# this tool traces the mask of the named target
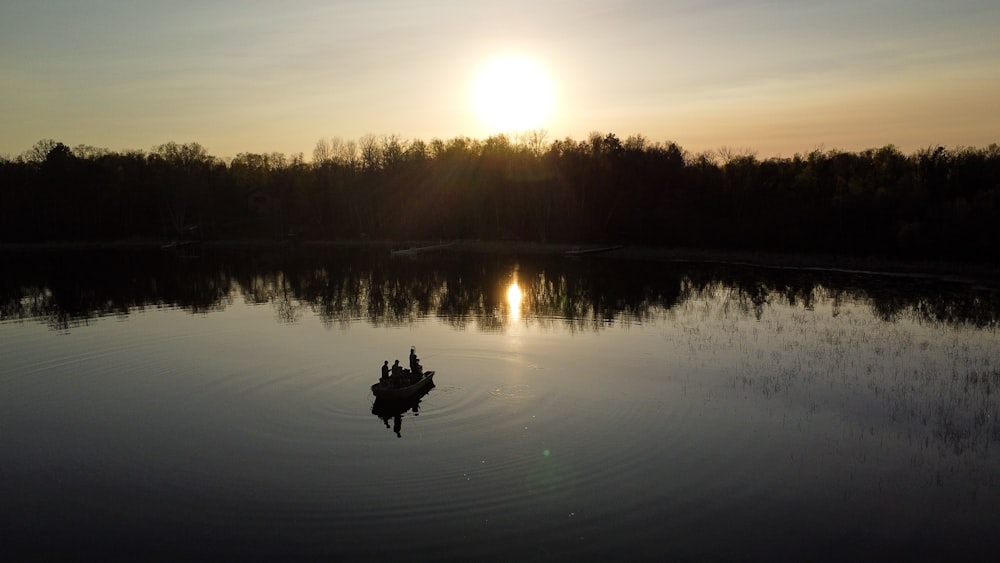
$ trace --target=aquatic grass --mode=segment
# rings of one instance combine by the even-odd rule
[[[1000,371],[995,368],[1000,341],[996,332],[979,328],[947,327],[904,309],[878,310],[863,300],[853,301],[840,292],[814,291],[808,300],[789,305],[777,292],[740,295],[717,286],[672,311],[671,317],[685,336],[688,355],[699,363],[733,367],[729,376],[729,388],[778,403],[783,411],[807,418],[835,412],[848,435],[872,438],[874,446],[859,446],[857,452],[862,457],[881,448],[914,447],[914,465],[924,470],[936,484],[954,474],[969,456],[981,459],[988,455],[1000,435],[1000,398],[995,391],[1000,383]]]

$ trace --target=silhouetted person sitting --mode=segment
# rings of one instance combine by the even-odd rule
[[[395,385],[401,385],[402,383],[403,368],[399,363],[398,358],[394,363],[391,369],[391,376],[392,380]]]

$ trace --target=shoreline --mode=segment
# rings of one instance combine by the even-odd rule
[[[607,259],[686,263],[706,263],[763,268],[805,270],[939,279],[943,281],[989,283],[995,287],[1000,285],[1000,266],[983,262],[956,262],[860,256],[757,251],[654,247],[625,245],[611,247],[600,244],[540,243],[530,242],[465,240],[445,241],[329,240],[284,241],[260,239],[242,240],[208,240],[198,243],[203,248],[217,249],[336,248],[368,248],[390,250],[393,255],[414,258],[424,253],[486,253],[564,256],[568,259],[582,260]],[[187,241],[151,240],[123,240],[119,241],[17,243],[0,243],[0,252],[120,250],[170,250],[168,244]]]

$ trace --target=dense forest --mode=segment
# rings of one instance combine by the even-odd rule
[[[45,139],[20,156],[0,158],[0,242],[204,239],[259,239],[414,240],[468,239],[617,244],[951,259],[1000,262],[1000,145],[983,148],[926,148],[908,156],[892,145],[856,152],[818,150],[789,157],[759,159],[752,151],[724,149],[692,155],[674,143],[653,143],[643,137],[593,133],[588,139],[546,141],[542,132],[516,138],[405,140],[395,136],[367,135],[358,140],[323,139],[317,143],[310,162],[299,155],[241,153],[228,161],[212,156],[198,143],[166,143],[150,150],[116,152],[88,146],[71,147]]]

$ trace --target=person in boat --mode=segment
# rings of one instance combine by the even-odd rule
[[[391,369],[391,379],[395,385],[400,385],[400,387],[402,383],[403,369],[399,362],[398,358],[394,363]]]
[[[385,360],[381,369],[381,376],[380,383],[384,384],[388,383],[389,379],[390,370],[387,359]]]
[[[422,371],[422,367],[420,366],[418,358],[415,352],[415,347],[411,347],[409,358],[410,369],[411,373],[415,376],[419,376]]]

